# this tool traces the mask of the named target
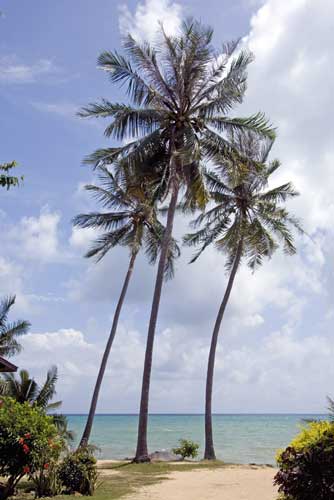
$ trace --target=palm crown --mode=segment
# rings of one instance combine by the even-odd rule
[[[230,118],[226,115],[234,105],[241,103],[246,87],[246,68],[253,58],[251,54],[241,51],[234,57],[238,43],[225,44],[222,51],[217,54],[211,45],[212,31],[195,22],[191,21],[184,23],[180,34],[175,37],[167,36],[161,26],[159,44],[138,43],[130,34],[125,38],[124,45],[127,58],[115,52],[103,52],[98,59],[99,66],[109,74],[112,83],[126,84],[129,97],[133,104],[112,103],[106,100],[85,107],[79,114],[83,117],[94,117],[111,118],[111,122],[105,130],[105,136],[123,140],[132,139],[126,145],[96,150],[86,161],[97,165],[109,163],[122,159],[122,164],[138,171],[157,153],[161,160],[153,165],[160,173],[168,192],[168,180],[173,174],[188,187],[188,194],[193,195],[195,189],[199,205],[203,205],[206,201],[201,180],[200,160],[205,157],[211,158],[218,154],[227,154],[232,149],[225,133],[239,130],[244,131],[251,130],[263,136],[273,138],[274,132],[261,113],[245,118]]]
[[[28,402],[37,406],[45,411],[58,408],[61,404],[61,401],[53,402],[52,401],[56,393],[56,383],[58,378],[57,369],[56,367],[52,367],[47,373],[47,377],[43,385],[39,386],[36,381],[32,378],[27,370],[20,370],[18,379],[13,373],[3,375],[1,382],[2,393],[6,395],[15,398],[19,403]]]
[[[10,296],[3,299],[0,304],[0,356],[13,356],[21,351],[21,347],[16,338],[27,333],[30,327],[30,323],[26,321],[22,320],[18,320],[11,323],[7,321],[8,315],[11,308],[15,302],[15,296]]]
[[[241,245],[240,258],[247,258],[249,267],[253,269],[262,263],[263,257],[270,257],[282,242],[284,251],[289,254],[295,254],[295,248],[290,228],[293,227],[302,232],[299,222],[280,204],[298,195],[290,182],[286,183],[274,188],[268,189],[268,182],[271,175],[276,172],[280,165],[279,161],[266,162],[273,143],[261,143],[250,133],[243,136],[237,136],[234,140],[235,145],[239,150],[243,158],[248,158],[252,165],[247,165],[247,161],[240,161],[240,156],[233,160],[222,159],[212,172],[205,173],[207,184],[214,206],[201,215],[191,224],[195,227],[203,225],[198,231],[186,235],[185,243],[189,245],[201,245],[191,261],[195,261],[207,246],[214,242],[217,249],[227,253],[227,268],[230,269],[237,253],[237,247]]]
[[[157,211],[150,191],[145,185],[129,181],[124,174],[117,177],[105,166],[97,166],[99,185],[87,185],[86,187],[108,212],[95,212],[79,215],[73,219],[75,225],[84,228],[95,228],[105,232],[97,238],[92,247],[87,253],[87,257],[95,257],[100,261],[108,251],[118,245],[129,247],[131,254],[136,254],[143,247],[150,263],[153,264],[157,258],[163,237],[164,227],[157,217]],[[174,259],[178,257],[180,252],[175,240],[172,240],[169,249],[165,272],[168,277],[172,276],[174,271]]]

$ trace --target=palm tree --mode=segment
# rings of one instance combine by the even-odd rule
[[[18,378],[12,373],[3,375],[0,379],[0,395],[11,397],[20,403],[29,402],[30,404],[42,409],[46,413],[57,409],[61,406],[62,401],[51,402],[56,394],[56,385],[58,378],[57,366],[53,366],[48,370],[46,379],[42,386],[38,385],[36,381],[31,376],[28,371],[23,369],[19,371]],[[69,441],[73,440],[74,436],[73,432],[67,429],[67,420],[64,415],[52,413],[51,415],[60,435]]]
[[[26,321],[20,320],[10,323],[7,320],[10,309],[14,305],[16,297],[14,296],[10,296],[3,299],[0,303],[0,356],[5,356],[9,357],[14,355],[20,352],[22,348],[18,342],[16,338],[29,332],[30,323]]]
[[[46,412],[52,409],[58,408],[62,403],[61,401],[51,402],[56,393],[56,383],[58,379],[57,367],[53,366],[48,370],[46,379],[43,385],[40,387],[34,379],[30,375],[28,371],[23,369],[19,371],[18,378],[12,373],[3,375],[2,379],[3,393],[13,398],[20,403],[28,402],[41,408]]]
[[[148,331],[142,385],[137,446],[135,461],[148,461],[147,438],[148,407],[154,340],[163,282],[163,278],[176,209],[180,196],[185,193],[186,200],[190,205],[203,207],[207,200],[203,182],[201,161],[212,158],[219,153],[229,155],[232,149],[225,132],[233,130],[253,130],[262,136],[274,138],[274,132],[261,113],[245,118],[230,118],[228,114],[234,105],[241,103],[246,87],[246,68],[253,58],[251,54],[241,51],[234,57],[239,43],[225,44],[221,53],[216,53],[211,44],[213,34],[212,29],[203,27],[199,22],[189,21],[184,23],[178,36],[167,36],[162,26],[156,44],[139,43],[130,34],[124,40],[125,57],[115,52],[104,52],[100,56],[97,63],[109,75],[111,82],[127,86],[127,92],[132,104],[112,103],[106,100],[88,106],[81,111],[80,116],[112,118],[105,131],[105,136],[127,141],[125,145],[97,150],[85,160],[89,163],[96,165],[113,163],[117,159],[122,167],[126,166],[134,175],[141,171],[141,166],[150,164],[156,175],[160,177],[160,199],[168,200],[167,222],[159,260]],[[160,159],[156,164],[153,157]]]
[[[150,264],[154,264],[159,253],[164,231],[164,227],[158,219],[154,199],[151,192],[145,184],[141,184],[137,181],[130,181],[126,176],[124,171],[119,174],[117,178],[109,169],[103,166],[97,166],[100,185],[89,185],[85,188],[91,192],[107,211],[102,213],[98,212],[78,215],[74,220],[74,225],[84,228],[102,229],[105,233],[97,239],[93,246],[85,256],[90,257],[96,257],[99,262],[109,251],[117,246],[129,247],[130,255],[128,268],[116,308],[111,329],[101,363],[93,394],[85,428],[80,443],[80,447],[87,446],[91,432],[99,394],[107,363],[115,336],[120,315],[137,256],[142,247],[148,258]],[[173,260],[179,256],[179,250],[174,240],[171,240],[168,250],[166,265],[164,271],[166,278],[173,276]]]
[[[269,178],[280,166],[279,161],[267,162],[268,155],[271,147],[271,143],[261,146],[252,133],[235,138],[236,145],[245,161],[240,162],[240,158],[227,162],[223,157],[214,171],[207,174],[207,183],[214,206],[197,218],[192,224],[196,227],[205,225],[196,232],[185,236],[185,244],[201,246],[191,261],[194,262],[207,246],[213,243],[218,250],[224,252],[227,256],[226,268],[229,273],[228,283],[217,315],[213,331],[208,362],[206,385],[205,416],[205,448],[204,459],[215,460],[212,425],[212,390],[216,350],[219,332],[237,271],[243,258],[247,259],[248,266],[254,271],[262,262],[264,257],[270,258],[281,242],[286,253],[291,255],[296,252],[289,226],[302,230],[297,220],[289,214],[282,204],[298,194],[290,182],[266,191]]]

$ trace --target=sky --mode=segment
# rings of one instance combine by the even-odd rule
[[[176,32],[182,18],[192,16],[215,28],[214,42],[217,48],[224,41],[243,37],[243,44],[255,53],[255,61],[249,69],[248,88],[244,102],[233,114],[237,117],[264,111],[279,132],[272,155],[282,160],[281,172],[275,176],[275,184],[291,180],[302,196],[290,203],[288,208],[302,220],[308,235],[295,238],[299,254],[290,258],[278,253],[253,275],[244,265],[238,273],[219,343],[215,376],[213,408],[215,412],[324,412],[326,395],[334,394],[333,292],[334,146],[332,118],[333,111],[334,3],[330,0],[263,0],[143,0],[139,1],[39,0],[32,2],[0,0],[0,65],[1,139],[0,162],[17,160],[25,183],[18,189],[0,193],[0,295],[17,294],[10,319],[24,318],[32,322],[31,332],[22,339],[23,352],[11,361],[29,370],[38,382],[43,380],[50,365],[56,364],[59,370],[58,397],[63,400],[63,412],[86,413],[97,371],[128,262],[127,251],[117,249],[97,265],[83,256],[94,236],[91,231],[73,230],[70,220],[77,214],[98,208],[82,187],[94,179],[93,172],[81,162],[86,155],[109,142],[103,137],[103,122],[78,119],[76,113],[80,107],[104,97],[114,102],[125,99],[122,90],[112,86],[97,66],[96,60],[102,50],[121,50],[121,35],[127,32],[151,41],[159,19],[170,33]],[[223,256],[209,248],[197,263],[189,266],[190,251],[183,249],[174,280],[167,283],[163,291],[154,355],[150,412],[202,413],[207,358],[213,322],[226,285]],[[100,413],[137,413],[147,327],[156,270],[141,257],[136,267],[110,359],[98,407]],[[177,219],[175,232],[179,239],[187,229],[186,221]]]

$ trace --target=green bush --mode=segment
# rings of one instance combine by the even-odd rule
[[[172,452],[177,455],[181,456],[183,460],[186,458],[195,458],[198,454],[199,444],[196,443],[190,440],[182,439],[179,440],[180,446],[172,449]]]
[[[63,486],[59,476],[58,466],[57,463],[53,462],[39,471],[34,474],[30,478],[34,486],[35,498],[47,497],[51,497],[62,494]]]
[[[6,482],[0,485],[0,500],[2,500],[14,494],[16,486],[23,476],[27,475],[31,478],[39,474],[44,474],[52,463],[56,462],[64,445],[63,441],[58,435],[57,430],[50,416],[46,416],[43,410],[36,407],[32,407],[29,403],[19,403],[12,399],[13,398],[0,398],[0,476],[5,478]]]
[[[294,439],[286,450],[279,452],[277,459],[280,471],[276,474],[275,483],[279,488],[279,492],[285,500],[334,500],[334,423],[326,422],[312,422],[305,427],[298,436]]]
[[[73,493],[77,492],[83,495],[93,495],[95,490],[98,476],[97,471],[96,460],[90,448],[84,448],[72,453],[68,454],[60,464],[58,473],[61,481],[65,488],[67,493]]]

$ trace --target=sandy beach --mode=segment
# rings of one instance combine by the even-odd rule
[[[277,496],[277,490],[273,485],[273,479],[277,469],[266,466],[238,465],[230,465],[222,468],[187,470],[187,464],[184,462],[184,471],[175,471],[171,472],[163,479],[155,484],[143,486],[133,493],[124,497],[127,500],[240,500],[276,500]],[[99,461],[100,468],[103,475],[110,475],[111,471],[103,468],[104,461]],[[105,463],[113,463],[106,460]]]
[[[273,485],[273,478],[275,474],[275,470],[270,468],[235,467],[225,469],[196,471],[174,472],[170,474],[169,479],[160,483],[142,488],[138,493],[128,496],[126,500],[228,500],[275,500],[277,497],[277,491]]]

